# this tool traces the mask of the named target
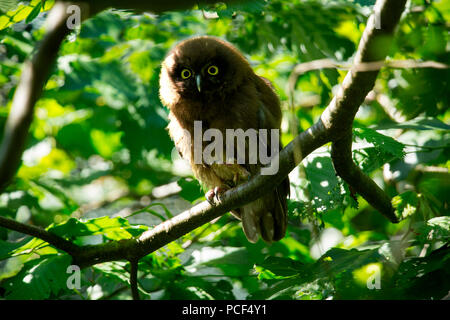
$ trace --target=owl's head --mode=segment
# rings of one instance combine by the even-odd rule
[[[185,98],[193,100],[200,100],[219,99],[232,91],[237,89],[248,72],[254,73],[248,63],[241,53],[229,43],[220,39],[208,36],[201,36],[188,39],[175,46],[169,53],[163,62],[160,79],[160,95],[163,103],[169,106],[180,98]]]

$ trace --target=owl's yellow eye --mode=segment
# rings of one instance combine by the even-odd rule
[[[191,75],[191,71],[188,69],[183,69],[181,73],[182,80],[183,79],[188,79]]]
[[[214,75],[213,76],[218,74],[219,70],[217,66],[214,65],[210,65],[212,66],[209,66],[207,70],[210,75]]]

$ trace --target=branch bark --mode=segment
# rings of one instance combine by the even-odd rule
[[[352,161],[352,131],[348,130],[346,136],[334,142],[331,149],[331,155],[334,167],[339,176],[345,181],[370,204],[392,222],[396,223],[398,221],[391,203],[391,199],[387,195],[375,182],[362,172],[362,170]]]

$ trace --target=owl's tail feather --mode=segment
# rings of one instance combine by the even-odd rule
[[[274,201],[275,201],[273,212],[274,224],[274,234],[271,241],[278,241],[282,239],[285,235],[287,227],[287,218],[288,214],[287,205],[287,201],[286,199],[287,195],[285,191],[285,185],[275,189]],[[288,183],[288,189],[289,187],[289,181]],[[289,189],[286,191],[289,192]]]
[[[273,239],[275,231],[274,224],[274,220],[271,212],[264,212],[260,218],[260,223],[259,230],[262,238],[267,242],[271,242]]]
[[[243,228],[245,234],[249,242],[254,243],[258,242],[258,225],[256,220],[252,213],[248,212],[245,212],[249,209],[248,207],[254,203],[251,203],[241,209],[241,216]],[[258,199],[254,202],[259,201]]]
[[[259,199],[244,206],[239,210],[245,235],[250,242],[256,243],[259,235],[268,243],[282,239],[285,235],[287,223],[287,214],[286,195],[282,196],[282,192],[278,188],[270,195]]]

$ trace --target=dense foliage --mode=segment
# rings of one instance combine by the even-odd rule
[[[328,104],[347,71],[340,69],[313,70],[300,75],[292,93],[288,88],[288,79],[295,64],[327,58],[343,65],[351,61],[374,1],[266,1],[255,0],[232,6],[218,5],[156,15],[114,10],[105,11],[86,21],[66,39],[36,109],[28,141],[17,176],[0,197],[0,215],[25,223],[41,226],[80,245],[93,244],[133,237],[204,199],[203,192],[179,158],[166,131],[167,114],[158,97],[160,63],[169,49],[180,40],[190,36],[207,34],[227,39],[245,53],[257,73],[271,80],[282,102],[283,114],[283,143],[287,144],[295,135],[313,125]],[[382,68],[374,89],[357,114],[354,131],[354,161],[392,197],[400,223],[392,224],[352,191],[335,173],[327,146],[315,151],[291,174],[288,235],[279,242],[268,245],[261,241],[252,245],[246,239],[237,220],[228,214],[139,260],[139,287],[142,297],[153,299],[441,299],[450,292],[449,156],[450,152],[449,70],[444,68]],[[0,228],[0,297],[8,299],[129,299],[129,263],[121,261],[103,263],[81,270],[81,286],[71,290],[66,285],[70,256],[39,239]],[[54,1],[31,0],[0,9],[0,127],[2,134],[24,61],[29,58],[44,33],[43,22]],[[448,28],[450,17],[450,2],[444,1],[412,0],[401,22],[388,59],[449,62]]]

